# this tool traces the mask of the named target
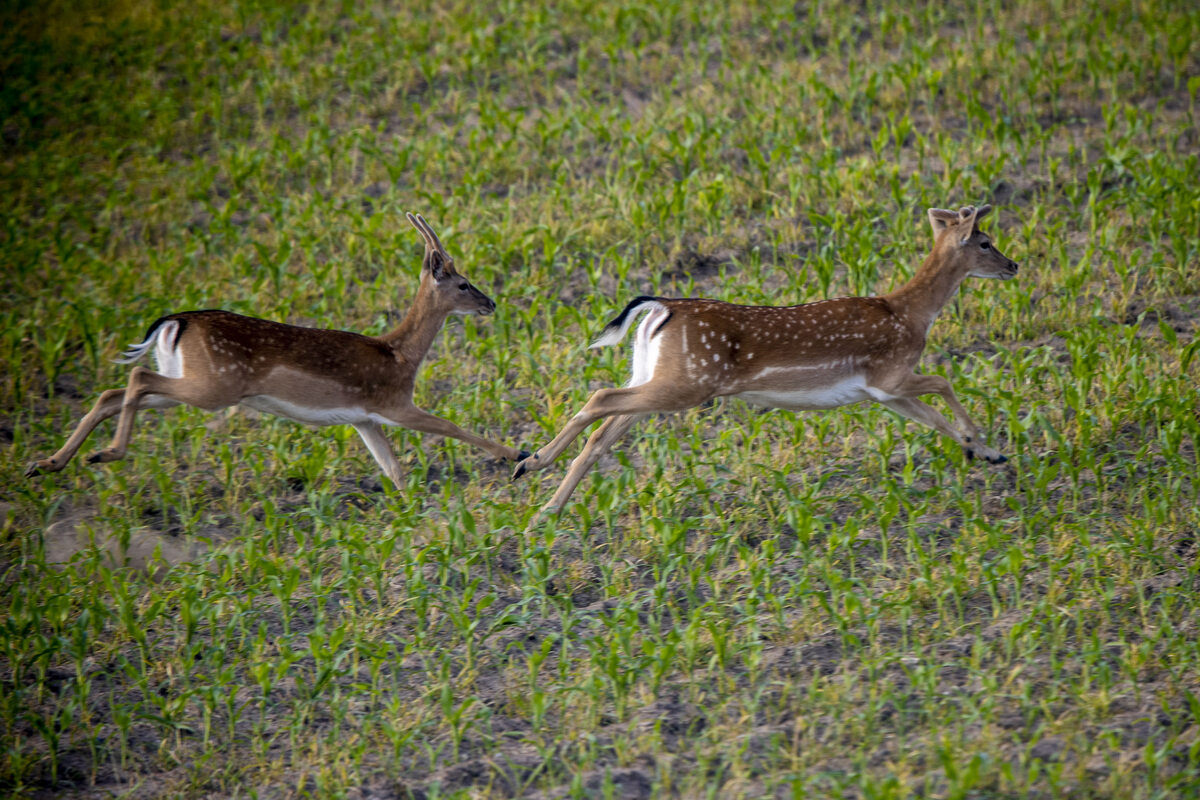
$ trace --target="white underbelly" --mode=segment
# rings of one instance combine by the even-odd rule
[[[799,386],[787,388],[744,392],[737,396],[755,405],[796,410],[825,409],[834,408],[874,398],[873,393],[869,391],[863,378],[858,376],[852,376],[817,386]]]
[[[312,408],[264,395],[245,397],[241,404],[262,412],[280,416],[296,421],[317,426],[347,424],[351,425],[374,421],[384,424],[393,424],[375,414],[370,414],[360,407],[322,408]]]

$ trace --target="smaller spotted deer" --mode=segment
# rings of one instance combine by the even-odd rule
[[[625,388],[599,389],[551,442],[520,462],[513,478],[548,467],[582,431],[597,420],[606,419],[589,439],[542,514],[561,509],[588,470],[643,415],[691,408],[717,397],[736,396],[758,405],[793,410],[828,409],[872,399],[961,443],[966,453],[999,464],[1007,459],[980,440],[980,432],[944,378],[914,373],[933,322],[966,277],[1010,279],[1017,274],[1018,265],[1000,252],[977,224],[991,209],[987,205],[954,211],[934,208],[927,211],[935,236],[933,250],[908,283],[888,294],[875,297],[847,297],[785,307],[735,305],[713,300],[640,297],[632,301],[600,334],[592,348],[620,343],[638,316],[646,315],[635,331],[631,379]],[[952,410],[960,429],[917,397],[938,393]]]
[[[105,391],[58,452],[29,466],[26,477],[62,470],[101,421],[121,414],[110,446],[88,457],[89,464],[123,459],[139,409],[161,409],[184,404],[212,411],[238,404],[315,426],[352,424],[387,477],[398,485],[401,467],[381,426],[392,425],[455,438],[480,447],[499,459],[518,460],[526,454],[468,432],[413,405],[413,392],[417,371],[449,314],[492,314],[496,303],[461,276],[433,230],[421,215],[406,216],[424,239],[425,251],[419,285],[413,305],[396,329],[377,338],[344,331],[301,327],[214,310],[189,311],[165,316],[152,323],[142,343],[131,345],[119,363],[131,363],[153,349],[159,372],[135,365],[126,388]]]

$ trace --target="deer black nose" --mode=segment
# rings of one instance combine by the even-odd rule
[[[1019,264],[1014,261],[1010,261],[1009,264],[1010,269],[1015,273],[1019,270]]]

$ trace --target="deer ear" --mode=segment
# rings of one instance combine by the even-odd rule
[[[443,253],[437,250],[428,250],[425,256],[423,264],[423,269],[429,271],[434,280],[440,282],[449,276],[450,272],[447,267],[447,260]]]
[[[964,235],[963,242],[966,243],[970,236],[979,231],[979,222],[991,212],[992,206],[984,204],[975,209],[971,219],[971,223],[970,230]]]
[[[930,223],[935,234],[939,233],[951,225],[958,223],[959,219],[957,212],[944,209],[936,208],[929,208],[927,212]]]

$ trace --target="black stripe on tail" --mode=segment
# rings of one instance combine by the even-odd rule
[[[151,324],[141,342],[146,342],[154,335],[158,328],[168,321],[174,320],[179,323],[177,328],[174,342],[169,343],[171,347],[176,346],[188,324],[187,315],[177,314],[161,316]]]
[[[619,329],[624,325],[627,318],[633,309],[643,303],[649,301],[659,301],[661,298],[654,296],[648,296],[644,295],[636,298],[629,302],[622,312],[614,319],[606,325],[602,332],[606,332],[610,330]]]

